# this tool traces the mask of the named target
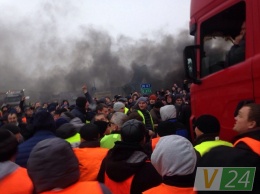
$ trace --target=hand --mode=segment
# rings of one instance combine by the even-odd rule
[[[87,93],[88,92],[87,87],[87,85],[85,83],[82,87],[82,89],[83,93]]]

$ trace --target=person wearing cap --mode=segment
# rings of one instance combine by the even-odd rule
[[[157,100],[157,96],[155,94],[151,94],[149,97],[149,104],[147,109],[149,110],[147,111],[151,111],[153,108]]]
[[[24,140],[22,135],[20,131],[21,131],[19,127],[13,124],[10,124],[8,123],[4,125],[0,128],[0,130],[7,130],[13,133],[13,134],[16,138],[18,142],[18,143],[22,143]]]
[[[130,112],[129,113],[130,109],[126,106],[128,106],[128,99],[126,98],[120,98],[119,97],[118,102],[121,102],[125,105],[124,112],[127,116]]]
[[[127,120],[128,116],[121,112],[115,112],[112,116],[111,120],[110,120],[108,129],[110,132],[110,133],[105,135],[100,141],[101,147],[110,149],[114,147],[116,141],[121,141],[121,137],[120,132],[122,126],[125,120]]]
[[[80,143],[80,135],[77,130],[77,127],[70,123],[66,123],[57,128],[55,133],[57,137],[59,137],[65,140],[69,143],[70,143],[71,147],[74,148],[78,147]]]
[[[34,185],[35,193],[48,194],[53,194],[57,193],[62,194],[75,194],[73,193],[82,194],[86,193],[101,194],[109,194],[111,193],[105,185],[101,184],[96,181],[79,181],[80,175],[79,164],[78,160],[73,151],[69,143],[64,140],[60,138],[50,138],[42,141],[38,143],[33,149],[28,160],[27,169],[29,175]]]
[[[149,133],[149,136],[146,137],[148,142],[150,141],[149,137],[154,135],[154,125],[152,117],[149,111],[147,110],[148,106],[148,101],[147,97],[140,97],[136,102],[135,106],[136,110],[135,111],[143,118],[143,122],[145,126]]]
[[[151,163],[155,168],[162,178],[162,183],[158,186],[152,188],[142,193],[145,194],[170,194],[174,193],[183,194],[196,194],[193,188],[194,187],[195,173],[196,168],[197,156],[194,149],[192,144],[186,138],[176,135],[170,135],[168,136],[161,137],[154,150],[151,157]]]
[[[33,193],[33,185],[27,173],[27,170],[14,163],[16,153],[17,153],[18,142],[16,138],[10,131],[1,129],[0,132],[0,190],[1,194],[11,194],[15,193],[24,194],[29,194]]]
[[[106,155],[108,151],[108,149],[100,147],[99,135],[99,131],[97,126],[94,124],[86,124],[80,128],[80,137],[81,139],[79,147],[73,149],[75,154],[77,157],[79,161],[80,175],[80,180],[78,181],[92,181],[97,180],[97,177],[101,164],[102,161]]]
[[[33,122],[34,133],[32,137],[22,143],[18,146],[18,151],[17,155],[16,160],[15,162],[19,165],[23,167],[27,167],[27,161],[29,157],[31,151],[36,144],[41,141],[45,139],[56,137],[54,133],[55,127],[55,123],[53,117],[49,112],[43,111],[38,111],[35,116]]]
[[[155,169],[149,161],[147,155],[144,150],[143,146],[145,142],[145,138],[146,130],[144,124],[140,121],[133,119],[125,122],[122,126],[121,131],[121,135],[122,141],[115,142],[115,146],[110,150],[107,155],[102,162],[100,170],[98,176],[98,181],[104,183],[110,189],[113,194],[118,194],[122,193],[129,194],[140,194],[144,191],[161,183],[161,176],[157,173]]]
[[[116,112],[120,112],[124,113],[125,111],[125,104],[121,102],[115,102],[113,106],[113,111]]]
[[[195,130],[196,138],[194,141],[194,147],[197,152],[202,156],[211,149],[217,146],[221,146],[222,145],[232,147],[232,143],[225,141],[219,139],[220,128],[220,124],[217,118],[212,115],[208,114],[206,114],[198,117],[195,123]]]

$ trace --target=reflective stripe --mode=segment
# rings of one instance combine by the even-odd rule
[[[242,142],[246,144],[246,145],[252,149],[252,152],[253,150],[256,154],[260,155],[260,141],[257,140],[249,137],[246,137],[242,138],[238,140],[234,143],[234,147],[235,146],[239,143]]]

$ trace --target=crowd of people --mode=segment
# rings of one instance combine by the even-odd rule
[[[239,133],[234,142],[229,142],[219,139],[220,123],[216,117],[206,113],[197,117],[194,128],[195,140],[190,132],[189,119],[191,115],[189,89],[185,83],[183,88],[174,84],[171,89],[158,91],[149,95],[141,95],[137,91],[127,96],[115,95],[113,99],[106,97],[93,100],[85,84],[82,88],[82,95],[77,98],[74,105],[70,105],[68,101],[64,100],[60,103],[44,103],[38,102],[33,106],[25,106],[25,98],[21,101],[19,106],[11,107],[5,104],[1,108],[0,147],[0,190],[2,194],[25,193],[111,193],[117,194],[162,193],[204,193],[194,187],[196,168],[210,166],[221,167],[256,167],[255,178],[253,188],[253,193],[260,193],[260,149],[260,105],[253,103],[244,104],[239,108],[235,117],[234,130]]]

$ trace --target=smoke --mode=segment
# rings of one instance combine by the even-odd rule
[[[113,94],[118,93],[130,92],[132,90],[138,90],[141,83],[151,83],[153,90],[157,90],[161,88],[169,88],[174,82],[178,83],[184,79],[184,72],[182,54],[184,47],[192,42],[187,30],[181,30],[177,36],[169,34],[161,33],[156,35],[153,39],[143,38],[138,40],[134,40],[129,37],[122,35],[114,39],[104,30],[98,29],[91,26],[82,26],[77,29],[77,33],[72,33],[68,35],[64,35],[65,28],[60,26],[59,22],[62,17],[65,21],[74,14],[76,8],[67,1],[68,5],[61,4],[63,3],[43,3],[37,13],[37,17],[33,17],[25,16],[14,21],[8,20],[0,16],[0,37],[1,41],[0,48],[0,87],[2,91],[25,89],[29,92],[43,94],[56,94],[66,91],[79,91],[82,85],[86,83],[92,92],[109,91]]]

